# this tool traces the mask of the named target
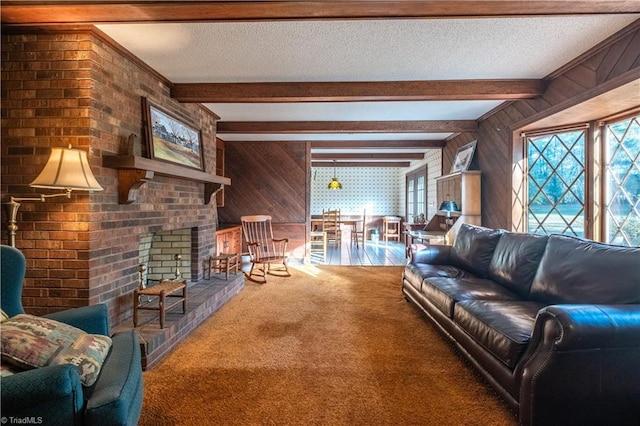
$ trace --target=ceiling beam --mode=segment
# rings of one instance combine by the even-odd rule
[[[312,161],[319,160],[396,160],[420,160],[424,159],[424,153],[359,153],[312,153],[311,156]]]
[[[408,149],[413,148],[417,149],[434,148],[444,148],[447,142],[440,140],[359,140],[355,141],[347,140],[332,140],[330,141],[311,141],[311,149],[342,149],[346,148],[351,149],[365,149],[369,148],[382,149],[396,149],[401,148]]]
[[[323,102],[407,101],[470,100],[506,100],[534,98],[543,94],[546,87],[541,79],[504,79],[502,80],[453,80],[407,81],[345,82],[273,82],[251,83],[176,83],[171,89],[171,97],[181,102],[210,103],[248,103]]]
[[[262,134],[273,133],[277,134],[336,133],[438,133],[461,132],[474,132],[478,130],[478,123],[473,120],[427,120],[423,121],[295,121],[259,122],[221,121],[217,123],[217,131],[218,135],[229,134]]]
[[[616,13],[640,13],[640,3],[636,0],[528,1],[490,0],[372,1],[167,1],[138,0],[130,2],[89,0],[40,1],[34,0],[4,0],[0,11],[1,23],[28,24],[107,23],[128,22],[208,22],[278,20],[368,19],[463,18],[508,17]]]
[[[393,162],[380,162],[358,161],[345,162],[317,161],[312,161],[311,166],[314,167],[333,167],[342,168],[365,167],[393,167],[406,168],[410,166],[411,162],[407,161],[405,162],[401,161]]]

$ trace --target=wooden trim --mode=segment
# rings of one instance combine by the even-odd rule
[[[525,138],[521,137],[519,132],[512,132],[512,170],[511,177],[512,181],[511,186],[511,216],[508,217],[509,222],[506,229],[516,232],[526,232],[527,226],[527,216],[525,213],[525,198],[528,191],[528,179],[526,179],[528,172],[528,166],[526,161],[525,148]]]
[[[596,145],[595,132],[596,126],[594,122],[590,122],[585,130],[585,163],[584,168],[585,178],[584,201],[584,236],[589,239],[594,239],[600,237],[599,232],[593,228],[596,221],[597,207],[595,206],[596,196],[595,196],[598,191],[599,182],[596,182],[596,177],[595,173],[596,169],[595,162],[596,155],[599,155],[599,150],[594,146]],[[600,238],[595,241],[602,241]]]
[[[74,1],[20,1],[4,0],[0,12],[2,23],[40,23],[44,24],[63,23],[178,22],[293,20],[310,19],[318,20],[337,19],[354,19],[463,18],[510,17],[615,13],[640,13],[640,5],[636,0],[566,1],[511,1],[481,0],[473,1],[451,0],[411,1],[270,1],[162,1],[140,0],[133,2],[103,2],[96,0]]]
[[[315,122],[307,121],[252,122],[224,121],[218,122],[217,129],[218,134],[235,134],[296,133],[381,133],[390,132],[394,133],[471,132],[477,131],[478,125],[475,120],[437,120],[413,121],[319,121]]]
[[[377,162],[373,161],[347,162],[343,161],[339,162],[321,161],[315,161],[311,163],[311,167],[332,167],[343,168],[366,167],[375,167],[373,168],[385,167],[406,168],[410,166],[412,162],[386,161]]]
[[[520,136],[524,138],[529,138],[552,133],[557,133],[568,132],[576,130],[583,130],[589,128],[589,122],[580,122],[564,126],[550,127],[543,128],[527,131],[520,132]]]
[[[171,97],[181,102],[224,103],[242,103],[247,102],[260,103],[313,102],[415,101],[444,100],[484,100],[529,99],[543,94],[546,86],[540,79],[505,79],[503,80],[452,80],[406,81],[344,82],[278,82],[246,83],[188,83],[174,84],[171,89]]]
[[[601,126],[625,120],[635,116],[640,113],[640,104],[638,106],[613,114],[598,119],[598,125]]]

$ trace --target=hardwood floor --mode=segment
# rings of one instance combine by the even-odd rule
[[[390,242],[386,243],[382,241],[377,242],[367,241],[363,250],[362,244],[358,249],[348,238],[348,232],[343,237],[342,241],[339,247],[335,247],[333,243],[330,243],[327,252],[327,259],[323,260],[321,254],[316,253],[312,253],[311,260],[311,264],[321,264],[341,266],[402,266],[406,264],[405,249],[404,243]]]

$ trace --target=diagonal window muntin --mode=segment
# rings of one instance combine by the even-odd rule
[[[628,246],[640,246],[640,114],[631,117],[613,122],[606,123],[605,128],[606,157],[605,164],[605,226],[604,237],[606,242]]]
[[[584,237],[585,209],[585,166],[586,160],[585,149],[586,129],[564,131],[543,133],[526,137],[528,166],[528,225],[528,232],[541,234],[558,233]]]

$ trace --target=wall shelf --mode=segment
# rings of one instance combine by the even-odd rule
[[[210,204],[212,197],[226,185],[231,185],[231,178],[215,175],[201,171],[165,162],[138,156],[106,155],[103,158],[103,167],[117,169],[119,182],[119,204],[129,204],[137,201],[139,189],[147,182],[153,179],[155,175],[167,176],[204,183],[204,205]]]

